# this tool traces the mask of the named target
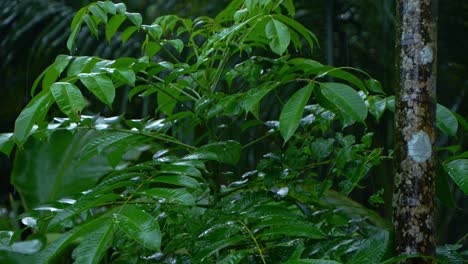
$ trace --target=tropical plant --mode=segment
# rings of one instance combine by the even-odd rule
[[[72,22],[67,47],[73,53],[76,38],[85,25],[96,38],[140,41],[142,55],[137,57],[121,57],[114,60],[93,56],[60,55],[36,80],[31,91],[33,98],[16,120],[14,133],[0,134],[0,151],[9,155],[16,144],[18,148],[12,182],[21,195],[24,212],[19,217],[24,227],[0,232],[0,260],[9,263],[47,263],[73,260],[78,263],[141,263],[152,262],[175,263],[370,263],[399,261],[401,257],[392,258],[391,225],[377,214],[347,197],[382,159],[392,158],[392,152],[376,146],[368,124],[380,119],[385,111],[393,109],[393,97],[385,94],[377,81],[358,69],[327,66],[299,55],[303,49],[312,49],[316,44],[315,35],[293,19],[295,11],[292,1],[248,1],[235,0],[214,18],[204,17],[186,19],[173,15],[159,17],[151,24],[144,24],[141,14],[127,12],[125,4],[108,1],[92,3],[78,11]],[[130,102],[142,97],[155,97],[154,112],[140,116],[103,116],[114,104],[121,89],[127,89]],[[438,124],[443,132],[456,133],[457,123],[450,111],[440,105]],[[447,167],[462,189],[467,190],[463,169],[466,159],[455,159]],[[458,248],[446,248],[443,255],[452,256]],[[371,201],[378,204],[382,200],[378,192]],[[253,151],[253,144],[262,145]]]

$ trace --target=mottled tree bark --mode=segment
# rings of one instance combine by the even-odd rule
[[[397,0],[397,18],[399,22],[397,28],[398,80],[400,89],[396,97],[396,110],[395,114],[396,126],[396,134],[395,157],[396,164],[395,187],[393,201],[394,212],[393,217],[395,230],[396,250],[397,254],[412,254],[417,253],[434,256],[435,252],[434,225],[435,168],[434,157],[435,123],[436,101],[435,97],[436,83],[436,40],[434,15],[430,0]],[[432,259],[424,258],[418,259],[408,259],[402,263],[432,263]]]

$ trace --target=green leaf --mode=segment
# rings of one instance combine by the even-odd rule
[[[137,26],[131,26],[129,27],[128,27],[122,32],[121,37],[123,45],[129,38],[130,38],[133,33],[139,29]]]
[[[162,48],[160,44],[152,41],[148,41],[145,46],[146,55],[150,58],[152,57]]]
[[[347,125],[354,123],[356,121],[363,122],[367,116],[367,107],[362,99],[355,90],[348,86],[340,83],[328,83],[320,83],[321,91],[326,99],[334,105],[340,112],[344,118],[344,124]]]
[[[314,42],[318,42],[314,34],[309,30],[301,24],[295,20],[284,15],[278,14],[273,14],[272,17],[282,22],[292,28],[296,31],[303,37],[304,37],[311,48],[315,47],[314,46]]]
[[[313,90],[314,85],[310,83],[298,91],[294,93],[282,109],[279,120],[280,124],[279,125],[280,132],[286,143],[293,135],[299,126],[300,121],[302,117],[304,109],[308,101]]]
[[[249,90],[242,98],[240,103],[242,107],[243,108],[244,108],[246,112],[251,112],[258,118],[259,118],[258,114],[254,110],[258,104],[259,104],[263,97],[264,97],[272,90],[278,86],[278,84],[274,84],[272,85],[268,85],[268,86],[255,89],[255,88]]]
[[[98,5],[104,10],[108,13],[115,15],[116,13],[116,7],[114,3],[110,1],[103,1],[105,2],[100,1],[99,3],[98,1]]]
[[[175,99],[179,98],[180,93],[179,89],[168,87],[170,86],[166,86],[160,90],[163,90],[157,94],[157,100],[158,110],[165,114],[169,116],[173,114],[174,108],[175,108],[177,104],[177,100]]]
[[[14,146],[13,133],[0,133],[0,152],[4,153],[5,155],[9,156]]]
[[[87,25],[93,35],[97,38],[98,38],[98,29],[97,24],[92,17],[87,14],[85,14],[82,19],[84,20]]]
[[[88,9],[93,15],[99,18],[102,22],[107,23],[108,20],[106,12],[98,5],[96,4],[92,5],[90,5]]]
[[[182,40],[178,39],[172,39],[174,40],[169,40],[168,43],[169,43],[177,50],[179,54],[181,53],[184,47],[184,44]]]
[[[377,93],[384,94],[384,92],[381,86],[381,83],[378,81],[374,79],[366,79],[365,82],[367,89],[373,92]]]
[[[227,247],[237,245],[246,239],[246,237],[244,236],[233,236],[235,237],[230,237],[217,241],[213,242],[208,245],[204,247],[196,254],[195,258],[196,262],[194,263],[206,263],[206,259],[220,250]]]
[[[449,135],[454,136],[455,136],[456,133],[458,129],[458,123],[456,118],[449,109],[448,109],[444,106],[440,104],[437,104],[436,111],[436,124],[439,129],[443,132]]]
[[[151,196],[164,199],[171,203],[178,203],[190,206],[194,206],[195,204],[195,199],[193,195],[184,189],[179,189],[159,188],[154,188],[143,191],[142,193]]]
[[[304,224],[302,225],[281,225],[273,226],[269,229],[261,233],[260,236],[281,235],[291,236],[306,237],[314,239],[321,239],[325,237],[325,234],[319,229],[311,224]]]
[[[142,28],[155,40],[159,40],[162,35],[163,31],[160,25],[154,24],[156,25],[143,25]]]
[[[38,263],[36,257],[37,256],[23,254],[11,251],[1,250],[0,251],[0,262],[2,263],[15,264],[34,263]]]
[[[117,12],[121,14],[125,14],[126,12],[126,5],[122,3],[116,3],[115,5]]]
[[[112,239],[114,232],[113,224],[110,220],[101,222],[100,226],[86,234],[80,244],[76,249],[76,259],[75,263],[80,264],[97,264],[101,263],[101,260],[112,243]]]
[[[72,52],[72,50],[76,37],[79,32],[81,28],[82,22],[82,17],[87,13],[88,9],[87,7],[83,7],[78,11],[72,21],[71,26],[71,32],[68,38],[67,43],[67,47],[70,52]]]
[[[54,258],[58,256],[66,249],[79,237],[90,233],[99,228],[103,226],[110,225],[108,216],[104,216],[93,220],[89,222],[79,226],[64,234],[59,238],[55,240],[44,248],[43,250],[36,254],[37,258],[37,263],[54,263]]]
[[[112,82],[105,74],[95,73],[81,73],[77,75],[86,88],[92,92],[99,100],[108,105],[111,106],[112,103],[115,97],[115,90],[114,86]]]
[[[291,39],[289,30],[287,26],[281,22],[275,19],[271,19],[266,25],[265,30],[267,36],[270,42],[269,45],[273,52],[281,56],[287,49],[289,45]]]
[[[114,76],[116,76],[118,80],[119,80],[131,86],[134,86],[135,84],[136,77],[134,72],[133,71],[133,70],[125,68],[116,68],[114,72]]]
[[[371,264],[378,263],[383,260],[383,258],[386,254],[389,249],[389,235],[388,231],[384,230],[380,230],[378,233],[372,236],[359,246],[358,251],[352,256],[351,260],[346,263],[353,264]]]
[[[137,13],[130,13],[126,12],[125,14],[131,22],[137,26],[138,27],[140,27],[142,23],[142,18],[141,14]]]
[[[97,133],[90,131],[78,131],[73,134],[67,131],[56,131],[47,140],[41,141],[33,138],[24,145],[24,149],[17,152],[13,167],[11,178],[12,184],[20,194],[23,202],[27,208],[32,208],[41,204],[64,197],[72,193],[78,193],[94,186],[100,177],[112,170],[107,164],[105,155],[95,157],[86,161],[80,161],[79,158],[81,152],[82,146],[96,137]]]
[[[115,34],[121,25],[126,19],[126,16],[121,14],[117,14],[117,15],[111,17],[111,18],[106,26],[105,35],[109,43]]]
[[[191,177],[182,175],[169,175],[167,176],[159,176],[152,179],[151,178],[151,182],[157,182],[170,184],[180,186],[191,188],[195,189],[200,187],[200,183],[196,180]]]
[[[80,199],[57,214],[55,216],[50,222],[48,226],[48,230],[51,230],[57,227],[61,224],[66,220],[81,213],[82,212],[88,209],[103,205],[121,198],[120,195],[114,194],[106,194],[101,196],[96,197],[92,197],[84,199]]]
[[[437,166],[436,169],[436,197],[443,203],[447,206],[451,208],[455,208],[456,207],[456,203],[453,196],[449,183],[447,174],[445,170],[444,170],[442,166]]]
[[[468,159],[457,159],[459,160],[454,160],[444,164],[444,168],[454,181],[465,194],[466,195],[468,195]]]
[[[45,73],[44,77],[42,81],[42,90],[48,90],[53,83],[57,80],[60,75],[67,66],[72,58],[72,56],[64,55],[58,55],[51,67],[48,67]]]
[[[43,120],[50,107],[51,107],[54,101],[53,97],[50,91],[44,90],[34,97],[23,110],[18,117],[15,122],[14,137],[15,141],[21,146],[25,143],[31,132],[32,128],[35,123]]]
[[[298,259],[296,260],[289,260],[283,263],[284,264],[341,264],[341,262],[333,261],[334,260],[316,259]]]
[[[244,258],[248,256],[250,252],[247,250],[239,250],[241,251],[236,251],[232,253],[229,254],[222,259],[216,262],[218,264],[237,264],[241,262]]]
[[[80,73],[84,73],[89,72],[89,71],[97,62],[99,60],[93,57],[89,57],[83,56],[85,57],[78,57],[73,60],[68,68],[67,73],[68,76],[76,75]]]
[[[74,120],[79,122],[79,114],[85,106],[86,104],[85,100],[79,88],[74,85],[70,83],[64,82],[58,82],[51,85],[51,92],[61,111]]]
[[[195,159],[208,160],[212,160],[227,164],[233,165],[237,164],[240,157],[241,147],[240,142],[230,140],[230,141],[212,143],[201,147],[189,155],[184,157],[184,159],[189,160]]]
[[[121,212],[114,214],[113,215],[115,222],[119,228],[123,231],[131,238],[146,248],[154,250],[160,250],[161,242],[161,234],[160,227],[158,223],[154,217],[148,213],[136,207],[137,206],[126,205]]]
[[[180,164],[168,164],[170,165],[165,165],[161,166],[161,170],[160,171],[161,173],[174,174],[191,176],[192,177],[201,178],[202,176],[201,172],[196,168],[193,166],[186,165]]]
[[[311,73],[315,74],[319,77],[330,76],[338,78],[346,81],[354,85],[361,90],[365,92],[367,91],[367,90],[362,81],[354,75],[350,73],[339,68],[337,68],[330,66],[324,66],[316,69],[312,69],[308,72],[305,72],[311,74]]]

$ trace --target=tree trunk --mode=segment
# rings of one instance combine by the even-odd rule
[[[393,201],[393,218],[395,230],[396,250],[397,254],[413,254],[417,253],[431,256],[435,256],[434,221],[435,169],[434,155],[436,95],[436,43],[435,24],[431,0],[397,0],[397,42],[399,91],[396,97],[396,110],[395,114],[396,126],[396,135],[395,156],[396,164],[395,187]],[[433,263],[433,259],[423,258],[409,259],[403,263]]]

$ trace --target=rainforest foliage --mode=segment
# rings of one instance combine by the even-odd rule
[[[60,55],[36,80],[31,89],[32,99],[17,118],[13,133],[0,134],[0,151],[9,156],[16,147],[15,164],[11,180],[21,199],[22,214],[11,220],[10,230],[0,230],[0,259],[2,263],[194,263],[393,263],[412,256],[394,256],[391,220],[380,217],[373,209],[383,202],[382,191],[378,191],[368,199],[371,209],[347,197],[356,189],[366,188],[361,183],[365,177],[379,177],[371,172],[385,160],[392,160],[392,150],[383,148],[373,139],[374,131],[385,113],[394,111],[394,96],[385,93],[379,82],[361,70],[349,67],[334,67],[303,56],[316,48],[318,41],[312,32],[295,20],[295,8],[291,0],[271,1],[234,0],[215,17],[182,18],[175,15],[160,16],[150,24],[144,24],[142,15],[128,11],[125,4],[108,1],[92,3],[80,9],[72,20],[67,45],[70,55]],[[457,149],[451,149],[451,156],[439,161],[438,194],[443,201],[451,202],[447,181],[448,174],[464,193],[468,193],[468,154]],[[103,42],[121,41],[122,45],[132,44],[141,47],[141,56],[110,58],[91,56],[76,56],[80,48],[77,38],[84,30]],[[438,104],[436,121],[439,132],[452,137],[466,132],[466,127],[457,125],[465,120]],[[105,115],[122,102],[149,104],[147,98],[154,99],[153,111],[147,113],[123,112],[115,117]],[[443,262],[464,260],[459,245],[439,247],[438,259]]]

